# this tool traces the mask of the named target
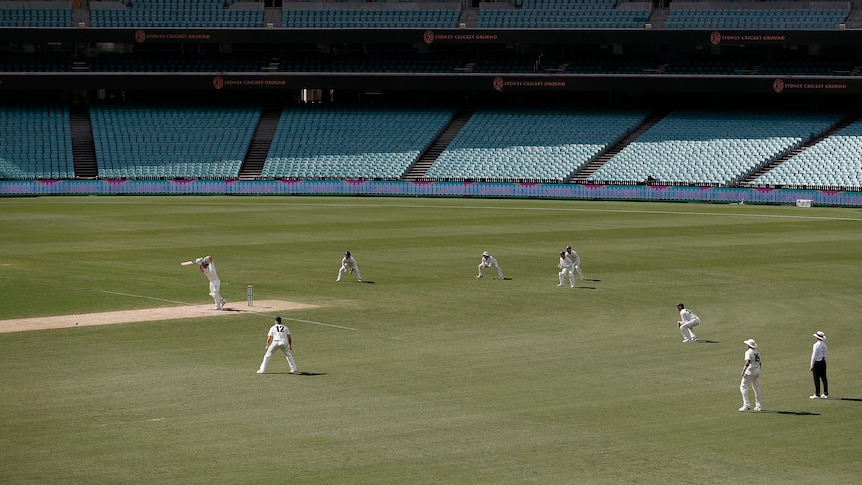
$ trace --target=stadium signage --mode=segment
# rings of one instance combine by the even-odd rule
[[[143,43],[149,41],[207,41],[212,39],[212,35],[209,33],[189,33],[180,31],[161,33],[148,33],[147,31],[140,29],[135,32],[134,37],[136,43]]]
[[[495,41],[499,40],[499,35],[495,33],[436,33],[430,30],[428,30],[423,33],[423,40],[426,44],[430,44],[436,41],[467,41],[471,42],[480,41]]]
[[[565,88],[567,85],[566,81],[558,80],[535,80],[509,81],[505,80],[501,77],[497,77],[493,79],[492,84],[493,89],[497,91],[502,91],[506,88]]]
[[[212,81],[213,89],[220,90],[226,87],[250,87],[254,88],[263,87],[285,87],[288,82],[284,79],[280,79],[276,78],[272,79],[267,78],[267,79],[254,78],[248,79],[226,79],[222,76],[215,76]]]
[[[791,90],[800,91],[836,90],[844,90],[848,89],[848,85],[845,83],[832,83],[810,82],[786,82],[782,79],[776,79],[773,83],[773,89],[776,93],[780,93]]]
[[[718,45],[722,43],[782,43],[788,40],[786,35],[767,34],[741,34],[733,35],[723,34],[718,31],[712,31],[710,34],[710,43],[714,45]]]

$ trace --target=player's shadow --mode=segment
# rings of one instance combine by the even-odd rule
[[[720,343],[721,342],[708,340],[699,339],[695,342],[697,343],[716,344]]]
[[[585,280],[581,280],[583,281],[600,282],[602,281],[599,279],[583,279]]]
[[[576,286],[575,289],[582,289],[591,290],[595,290],[597,289],[596,287],[588,286]]]
[[[285,375],[308,376],[324,376],[329,374],[327,373],[305,372],[296,372],[292,374],[289,372],[266,372],[266,374],[277,375]]]
[[[754,414],[779,414],[784,415],[807,416],[819,416],[821,413],[815,413],[800,411],[792,411],[770,410],[763,410]]]
[[[843,397],[837,398],[829,397],[828,400],[836,400],[853,401],[862,402],[862,398],[851,398]]]

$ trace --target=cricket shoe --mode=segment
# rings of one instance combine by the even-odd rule
[[[809,399],[818,399],[821,397],[816,394],[814,395],[809,396]]]
[[[257,370],[256,373],[258,374],[262,374],[266,371],[261,370]]]
[[[760,406],[755,406],[754,410],[760,412],[758,411],[762,411],[762,407]]]
[[[827,399],[828,397],[827,395],[823,394],[821,394],[820,397],[822,399]]]
[[[557,287],[562,287],[565,285],[562,284],[558,284]]]
[[[750,410],[751,408],[748,406],[743,406],[738,410],[741,412],[745,412]]]

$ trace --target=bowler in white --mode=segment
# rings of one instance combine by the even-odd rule
[[[738,411],[743,412],[751,410],[748,392],[749,385],[753,389],[755,398],[755,411],[762,411],[759,381],[762,363],[760,354],[757,348],[757,344],[754,339],[749,339],[743,342],[748,346],[744,356],[745,364],[741,372],[742,377],[740,387],[743,401],[743,405]]]

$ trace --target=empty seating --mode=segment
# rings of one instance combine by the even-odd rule
[[[562,182],[617,140],[641,123],[646,116],[645,112],[584,112],[561,110],[506,110],[488,109],[476,112],[426,173],[426,178],[432,180],[480,180]]]
[[[138,105],[97,105],[90,108],[95,147],[99,166],[99,177],[107,179],[150,179],[181,178],[204,179],[236,179],[260,116],[260,109],[255,107],[215,107],[211,105],[165,106]]]
[[[623,149],[589,177],[587,181],[621,183],[640,183],[648,179],[669,184],[727,185],[746,174],[818,135],[836,124],[841,117],[834,113],[811,115],[791,113],[716,112],[678,111],[670,114]]]
[[[0,108],[0,174],[0,178],[29,180],[36,179],[62,179],[75,178],[68,107],[56,105],[7,105]]]
[[[670,4],[670,11],[664,25],[665,29],[780,29],[803,30],[807,29],[828,30],[836,30],[840,24],[844,23],[850,13],[849,2],[829,8],[818,8],[787,7],[791,2],[771,3],[766,5],[754,4],[746,6],[736,2],[733,7],[717,8],[701,8],[696,3],[690,4],[674,2]]]
[[[311,3],[283,2],[282,27],[289,28],[456,28],[461,13],[460,2],[427,3],[420,8],[411,4],[395,5],[388,5],[384,3],[373,3],[357,6],[353,4],[348,5],[331,4],[324,6]]]
[[[648,2],[620,2],[616,0],[512,0],[512,6],[506,5],[502,8],[494,4],[481,3],[477,23],[477,28],[499,28],[566,29],[626,29],[643,28],[650,15],[652,5]]]
[[[5,3],[0,1],[0,27],[27,27],[50,28],[72,27],[72,12],[68,5],[68,1],[64,6],[62,2],[49,2],[27,2],[26,7],[20,7],[21,2],[14,2],[15,7],[5,7],[1,4]]]
[[[250,28],[263,26],[264,6],[263,2],[236,2],[220,0],[123,0],[123,2],[91,2],[91,21],[93,27],[134,28],[142,27],[161,28],[197,27],[212,28]]]
[[[822,140],[757,178],[751,183],[759,185],[782,186],[855,190],[862,190],[862,121],[856,121]]]
[[[333,108],[319,105],[286,107],[283,112],[262,172],[263,178],[312,179],[374,179],[393,180],[401,178],[453,116],[454,108]]]

